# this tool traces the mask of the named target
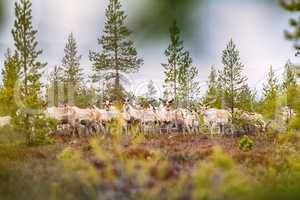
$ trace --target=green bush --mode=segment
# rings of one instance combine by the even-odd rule
[[[249,137],[245,135],[245,136],[242,137],[239,142],[239,149],[244,152],[247,152],[252,150],[254,145],[254,144],[253,140]]]
[[[41,115],[36,115],[30,116],[29,120],[25,120],[25,114],[24,116],[23,113],[18,116],[14,116],[12,124],[14,131],[15,131],[24,135],[26,139],[26,143],[29,145],[46,145],[51,144],[55,141],[49,137],[49,134],[55,131],[57,126],[57,121],[55,120],[45,118],[45,116]]]

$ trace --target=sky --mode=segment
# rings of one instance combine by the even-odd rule
[[[288,59],[297,62],[291,42],[286,41],[282,31],[288,28],[288,19],[293,16],[280,8],[276,0],[251,0],[204,0],[202,4],[197,7],[189,14],[191,19],[191,26],[195,27],[193,34],[182,30],[182,34],[185,48],[190,51],[195,65],[199,70],[199,77],[202,87],[201,94],[205,91],[207,78],[211,65],[218,69],[222,69],[221,59],[222,51],[231,38],[240,50],[241,61],[245,66],[244,74],[248,76],[248,82],[252,89],[260,90],[265,79],[269,68],[272,64],[279,79],[282,75],[284,65]],[[48,62],[44,78],[50,73],[54,65],[59,65],[63,56],[63,50],[69,33],[73,31],[79,46],[79,52],[83,57],[81,63],[87,78],[91,73],[91,64],[88,58],[88,50],[100,50],[96,40],[102,34],[105,18],[105,8],[107,4],[107,0],[32,0],[33,6],[33,18],[34,26],[38,31],[39,47],[44,51],[41,59]],[[144,59],[144,64],[138,73],[126,75],[130,83],[126,87],[137,95],[144,93],[148,81],[153,80],[160,93],[164,76],[161,64],[165,62],[164,51],[168,45],[168,36],[165,35],[158,39],[143,37],[140,31],[133,31],[132,38],[135,42],[139,56]],[[13,41],[10,33],[14,19],[14,0],[0,0],[5,1],[6,11],[4,23],[0,31],[0,53],[1,69],[5,53],[7,48],[13,48]],[[144,5],[137,0],[121,0],[124,9],[128,15],[129,28],[133,27],[137,11]]]

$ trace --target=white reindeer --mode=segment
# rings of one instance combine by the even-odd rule
[[[9,116],[3,116],[5,117],[0,117],[0,128],[6,126],[10,125],[12,118]]]
[[[206,106],[202,106],[200,109],[200,113],[203,117],[205,126],[206,126],[210,129],[210,133],[213,134],[213,130],[217,127],[219,127],[219,133],[225,133],[225,125],[230,122],[230,121],[232,118],[232,116],[230,112],[226,110],[222,109],[208,108]]]

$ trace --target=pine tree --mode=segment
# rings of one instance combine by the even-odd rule
[[[53,72],[52,71],[48,79],[49,84],[50,83],[47,87],[47,101],[50,106],[57,106],[61,103],[63,103],[63,97],[62,97],[59,95],[64,93],[63,75],[63,71],[61,67],[57,66],[55,66]]]
[[[218,81],[218,76],[217,72],[214,67],[211,67],[211,70],[208,79],[207,83],[208,87],[207,91],[202,100],[202,103],[210,107],[215,108],[221,108],[222,106],[222,93],[220,84]]]
[[[125,25],[125,21],[127,17],[121,9],[121,5],[119,0],[109,0],[109,4],[106,10],[106,19],[104,31],[104,35],[98,39],[98,43],[102,48],[102,52],[99,53],[95,52],[90,52],[90,59],[93,63],[93,68],[96,73],[100,71],[106,71],[110,70],[110,73],[108,73],[108,80],[114,80],[114,99],[120,99],[124,94],[123,88],[121,84],[121,73],[130,73],[138,71],[140,67],[143,63],[142,59],[138,58],[136,49],[134,46],[133,41],[129,39],[131,33]]]
[[[279,87],[278,83],[278,79],[275,76],[275,74],[273,70],[272,65],[269,70],[267,84],[264,84],[263,89],[263,94],[265,98],[271,97],[272,98],[276,97],[278,93]]]
[[[274,119],[276,114],[279,89],[278,79],[275,76],[275,74],[271,65],[268,75],[268,79],[266,84],[264,84],[263,91],[263,113],[267,118]]]
[[[292,115],[293,110],[296,108],[299,100],[299,95],[297,94],[298,90],[297,87],[298,89],[296,74],[294,67],[290,60],[286,63],[285,68],[285,70],[283,76],[283,78],[282,91],[285,98],[285,100],[284,105],[287,106],[289,113],[290,118]],[[287,125],[289,124],[290,120],[289,116],[287,119]]]
[[[12,33],[14,40],[16,50],[19,56],[21,77],[22,82],[21,87],[19,91],[19,95],[23,102],[23,108],[19,116],[19,126],[26,135],[26,140],[28,144],[32,143],[32,133],[31,128],[33,128],[38,117],[37,116],[40,110],[42,105],[42,101],[40,96],[41,90],[42,85],[40,79],[42,75],[41,71],[47,64],[39,61],[39,57],[42,53],[42,51],[37,49],[38,43],[36,38],[37,30],[34,30],[32,23],[32,9],[31,11],[32,3],[28,0],[21,0],[15,3],[15,15],[16,17]]]
[[[300,37],[300,21],[298,16],[298,19],[292,18],[289,21],[289,25],[295,30],[289,31],[285,30],[287,31],[284,32],[286,39],[294,42],[294,47],[296,50],[300,50],[300,45],[298,41],[299,41]],[[299,13],[300,11],[300,1],[294,0],[293,1],[287,0],[280,0],[282,7],[288,11],[295,13]]]
[[[154,85],[154,83],[151,79],[151,82],[150,80],[147,86],[147,92],[145,96],[149,99],[155,99],[156,95],[157,95],[157,91]]]
[[[20,75],[19,60],[18,55],[16,52],[12,55],[11,51],[9,48],[5,56],[6,60],[4,62],[4,67],[2,70],[2,79],[3,77],[2,83],[3,81],[2,87],[0,90],[0,101],[1,113],[2,115],[15,116],[17,110],[17,106],[14,97],[15,90],[14,89]]]
[[[237,107],[242,110],[253,112],[255,110],[257,102],[256,101],[256,93],[252,91],[248,85],[245,85],[242,90],[240,94],[240,95]]]
[[[189,53],[189,52],[186,51],[183,56],[181,66],[179,67],[178,74],[178,82],[179,86],[178,91],[178,100],[181,105],[185,107],[188,107],[196,97],[200,90],[199,83],[197,79],[199,72],[197,68],[193,66],[192,65],[192,59]]]
[[[83,75],[82,70],[80,66],[81,55],[78,55],[78,49],[76,40],[73,34],[74,33],[71,33],[68,38],[68,40],[64,50],[65,54],[62,60],[62,64],[64,72],[64,76],[63,79],[64,80],[65,88],[64,94],[66,95],[64,101],[69,103],[72,105],[74,105],[78,96],[79,90],[83,79]]]
[[[234,114],[234,108],[238,108],[240,95],[247,84],[246,83],[247,79],[246,77],[242,75],[242,72],[244,67],[240,61],[239,52],[236,47],[236,46],[231,39],[226,48],[223,52],[222,61],[224,68],[219,74],[219,79],[221,83],[222,87],[222,89],[225,105],[230,108],[231,113]]]
[[[287,90],[290,86],[294,86],[297,85],[296,75],[294,67],[290,60],[288,60],[284,67],[285,69],[284,73],[283,82],[282,86],[284,90]]]
[[[176,21],[174,21],[174,22],[170,29],[170,43],[164,54],[168,59],[168,63],[166,64],[162,64],[163,68],[164,68],[165,78],[164,82],[165,90],[164,94],[168,94],[168,96],[172,96],[177,104],[178,102],[178,95],[179,85],[178,81],[179,69],[182,64],[182,59],[184,54],[183,47],[183,42],[180,38],[180,30],[178,26]]]

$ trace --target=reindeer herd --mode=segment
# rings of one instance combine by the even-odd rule
[[[134,130],[140,133],[154,133],[167,134],[175,132],[194,134],[202,132],[203,128],[206,128],[210,134],[218,133],[221,134],[225,134],[232,133],[230,127],[232,120],[232,115],[228,110],[222,109],[209,108],[203,105],[199,105],[197,109],[176,108],[174,100],[166,100],[160,99],[160,103],[159,106],[154,106],[151,100],[148,106],[142,106],[133,98],[128,98],[123,101],[121,107],[116,108],[110,100],[105,100],[103,103],[103,108],[101,109],[94,105],[84,109],[65,104],[57,107],[49,107],[43,112],[47,118],[54,119],[59,122],[58,132],[64,134],[68,134],[79,137],[82,135],[106,134],[110,132],[108,125],[115,121],[121,127],[121,131],[126,134]],[[234,110],[238,113],[240,118],[247,122],[245,126],[245,130],[255,129],[260,131],[264,131],[267,125],[261,115],[257,113],[252,113],[240,110]]]
[[[234,109],[235,117],[226,109],[222,109],[210,108],[206,105],[200,104],[196,109],[176,108],[174,100],[166,100],[160,99],[158,106],[154,106],[155,100],[148,102],[147,106],[141,104],[134,98],[128,98],[123,100],[121,105],[116,107],[110,100],[105,100],[101,109],[94,105],[84,109],[65,104],[55,107],[47,107],[43,112],[46,118],[52,119],[58,122],[57,131],[54,133],[80,137],[83,135],[107,134],[112,132],[111,127],[116,128],[115,126],[119,127],[118,131],[127,134],[134,131],[140,133],[154,133],[167,134],[176,132],[194,134],[198,133],[223,134],[234,134],[238,131],[233,126],[233,121],[238,119],[241,126],[238,132],[247,133],[260,132],[265,132],[271,121],[267,123],[262,115],[258,113],[245,111],[238,109]],[[282,121],[287,122],[296,114],[288,108],[284,107],[281,113]],[[10,125],[12,118],[8,116],[4,117],[0,117],[0,127]]]

